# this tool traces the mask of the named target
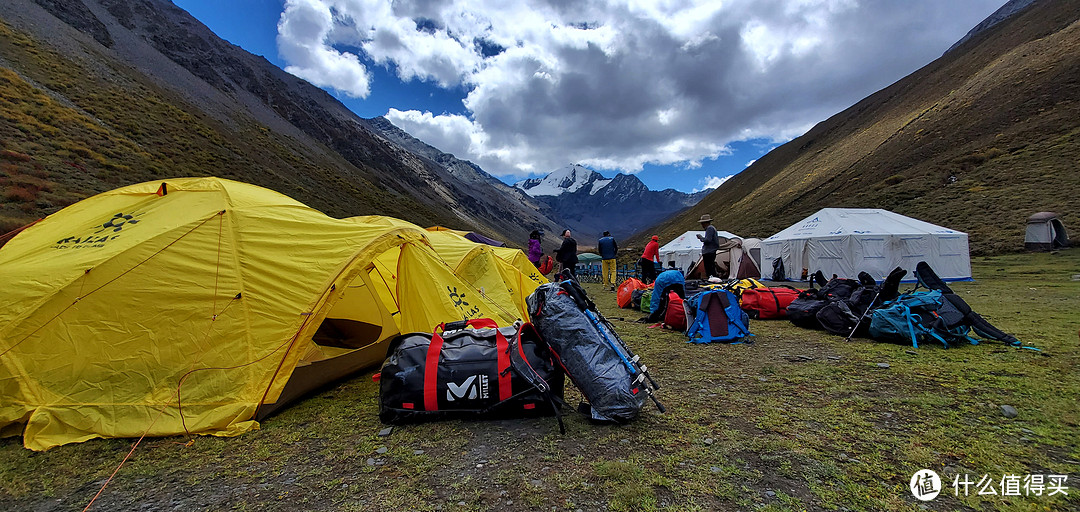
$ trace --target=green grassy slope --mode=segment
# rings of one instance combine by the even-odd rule
[[[969,233],[973,254],[988,254],[1022,249],[1025,220],[1032,213],[1049,210],[1063,214],[1066,226],[1080,224],[1080,23],[1080,3],[1054,0],[1042,2],[977,37],[916,72],[814,127],[808,133],[770,152],[686,212],[649,231],[668,239],[698,226],[696,221],[703,212],[720,219],[716,226],[746,236],[767,237],[823,207],[858,207],[883,208]]]
[[[127,184],[179,176],[216,176],[253,183],[281,192],[334,216],[387,214],[428,226],[452,221],[446,213],[380,186],[377,172],[351,164],[329,149],[280,135],[238,112],[229,125],[203,114],[180,97],[149,82],[140,73],[103,56],[107,71],[72,61],[0,21],[0,234],[83,198]]]

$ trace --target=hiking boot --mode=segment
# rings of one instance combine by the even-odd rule
[[[610,291],[615,291],[616,289],[616,288],[613,284],[610,289]]]

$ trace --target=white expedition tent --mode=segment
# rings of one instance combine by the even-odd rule
[[[664,268],[668,267],[670,262],[675,262],[675,267],[685,272],[701,258],[702,241],[698,240],[697,235],[704,235],[704,230],[687,231],[659,248],[659,254],[660,262]],[[718,237],[743,239],[742,237],[726,231],[717,230]]]
[[[910,273],[919,261],[926,261],[941,278],[947,280],[971,280],[968,234],[880,209],[824,208],[761,242],[762,274],[771,276],[774,260],[781,257],[788,280],[798,280],[805,268],[810,275],[820,269],[827,279],[834,274],[844,278],[856,278],[860,271],[865,271],[880,281],[893,269],[899,266]]]

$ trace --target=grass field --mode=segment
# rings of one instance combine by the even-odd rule
[[[584,510],[1080,510],[1080,276],[1080,249],[1057,253],[976,258],[973,262],[976,281],[954,286],[978,313],[1043,352],[986,344],[947,350],[852,341],[776,321],[753,321],[754,343],[738,345],[692,345],[679,333],[646,328],[636,311],[616,309],[613,294],[595,285],[585,286],[631,347],[651,366],[668,412],[661,415],[649,404],[640,418],[627,426],[594,426],[576,412],[566,416],[567,434],[561,436],[554,418],[491,422],[449,422],[394,428],[391,436],[379,437],[377,388],[368,372],[311,397],[264,421],[261,429],[237,438],[189,437],[144,440],[91,510]],[[96,440],[37,453],[23,449],[19,438],[0,439],[0,510],[82,510],[130,449],[133,440]],[[1064,494],[1001,496],[1003,476],[1067,475]],[[907,488],[913,472],[925,468],[938,472],[946,487],[934,502],[917,502]],[[978,495],[979,485],[955,497],[952,482],[955,476],[993,479],[997,496]],[[1006,419],[1000,406],[1014,406],[1019,415]],[[568,387],[567,401],[576,405],[580,395]]]

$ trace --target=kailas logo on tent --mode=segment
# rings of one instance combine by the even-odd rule
[[[460,384],[452,382],[448,382],[446,396],[447,401],[454,401],[458,399],[464,399],[471,400],[488,398],[488,377],[485,375],[473,375]]]
[[[142,213],[126,213],[120,212],[94,227],[95,231],[82,236],[74,235],[58,240],[53,247],[60,249],[76,248],[103,247],[106,242],[117,238],[124,227],[131,227],[140,222],[136,217]]]
[[[107,222],[103,224],[103,229],[111,229],[115,232],[120,232],[125,224],[135,224],[140,221],[133,219],[133,215],[129,214],[125,214],[121,212],[116,214]]]

